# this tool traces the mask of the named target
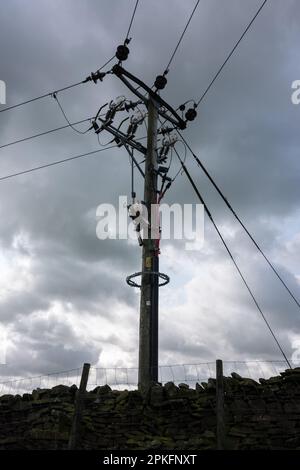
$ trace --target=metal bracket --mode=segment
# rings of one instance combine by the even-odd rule
[[[147,151],[147,149],[141,144],[130,138],[124,133],[113,126],[110,122],[106,122],[106,121],[99,117],[98,119],[103,124],[102,129],[100,127],[99,131],[95,132],[98,133],[102,131],[100,130],[105,130],[107,131],[120,140],[120,141],[123,145],[128,144],[140,152],[144,155],[146,155]]]
[[[118,64],[113,66],[112,71],[117,77],[121,79],[126,86],[140,99],[148,106],[148,99],[135,88],[129,81],[130,80],[134,82],[140,88],[146,91],[149,96],[158,104],[158,113],[165,119],[170,122],[176,127],[182,130],[186,128],[186,123],[169,104],[165,101],[155,92],[139,79],[130,73]],[[170,112],[172,116],[169,115],[160,108],[162,107],[166,108]]]
[[[134,279],[132,278],[138,277],[144,275],[154,275],[163,280],[164,281],[159,284],[159,288],[160,287],[164,286],[170,282],[170,280],[169,276],[163,273],[151,271],[146,271],[142,272],[139,272],[129,275],[126,279],[127,284],[132,287],[136,287],[140,289],[141,285],[132,280]]]

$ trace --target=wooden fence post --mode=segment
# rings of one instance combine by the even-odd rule
[[[217,428],[217,450],[224,450],[225,446],[225,432],[224,409],[224,392],[223,369],[223,365],[222,360],[218,359],[216,362],[216,406]]]
[[[79,441],[82,413],[84,406],[85,397],[89,374],[90,364],[84,362],[81,378],[79,390],[77,392],[75,403],[74,414],[73,419],[72,426],[69,439],[68,448],[70,450],[75,450],[77,447]]]

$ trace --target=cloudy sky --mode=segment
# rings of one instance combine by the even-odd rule
[[[119,195],[130,195],[130,166],[124,149],[112,149],[92,156],[0,182],[0,254],[1,258],[0,303],[1,330],[8,333],[7,365],[0,368],[2,375],[33,375],[78,367],[85,361],[105,367],[133,367],[137,365],[138,349],[139,294],[125,284],[125,276],[140,269],[141,252],[138,246],[123,240],[99,241],[96,236],[96,208],[101,203],[117,204]],[[185,137],[207,167],[232,204],[295,294],[300,299],[300,234],[299,185],[300,107],[291,103],[291,83],[300,78],[299,50],[300,35],[299,24],[300,6],[298,0],[269,0],[249,32],[198,109],[198,116],[185,132]],[[278,349],[208,220],[205,220],[205,242],[202,251],[187,252],[183,244],[163,241],[160,268],[171,276],[171,283],[161,290],[160,315],[160,364],[175,364],[213,361],[218,357],[229,360],[257,359],[262,360],[281,359]],[[0,30],[0,78],[7,84],[7,106],[82,80],[106,62],[124,39],[135,0],[6,0],[1,3]],[[261,3],[256,0],[201,0],[189,29],[173,61],[163,97],[175,106],[189,99],[198,99]],[[289,357],[300,334],[300,311],[242,231],[199,169],[188,155],[187,163],[229,245],[240,264],[266,315]],[[151,85],[157,74],[163,72],[194,4],[194,0],[141,0],[131,32],[130,57],[124,66]],[[15,172],[100,148],[94,133],[81,135],[67,129],[35,140],[1,149],[0,177]],[[65,124],[65,120],[53,98],[49,98],[0,114],[0,145]],[[133,98],[116,77],[108,76],[103,83],[83,85],[58,95],[70,119],[76,121],[94,115],[102,104],[120,94]],[[166,203],[197,203],[196,198],[184,175],[180,175],[166,197]],[[102,135],[102,142],[110,141],[109,135]],[[142,197],[141,180],[136,191]]]

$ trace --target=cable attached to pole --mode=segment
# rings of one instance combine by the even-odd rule
[[[83,123],[90,122],[94,119],[91,117],[82,120],[67,124],[67,125],[62,126],[52,129],[39,133],[20,139],[1,145],[0,144],[0,149],[4,148],[20,143],[35,139],[36,138],[43,136],[62,130],[66,129],[75,125],[81,124]]]
[[[112,145],[105,148],[92,151],[74,156],[42,165],[35,167],[30,168],[26,170],[20,171],[15,173],[0,177],[0,181],[6,180],[18,176],[26,174],[46,168],[61,164],[78,159],[89,156],[94,155],[105,150],[106,150],[119,147],[116,145]]]
[[[79,130],[71,123],[66,114],[57,96],[57,93],[55,93],[52,95],[55,100],[57,103],[65,119],[69,126],[70,127],[77,133],[80,134],[85,134],[90,131],[90,127],[89,127],[84,131]]]
[[[178,49],[183,38],[192,19],[200,1],[201,0],[197,0],[196,5],[195,5],[183,31],[178,41],[169,61],[162,75],[158,75],[155,80],[154,84],[154,88],[158,91],[163,90],[167,84],[167,80],[166,75],[168,74],[170,66]]]
[[[239,274],[251,297],[263,319],[272,336],[285,360],[289,368],[292,368],[290,363],[284,351],[264,314],[255,297],[249,285],[239,267],[228,246],[212,216],[204,200],[194,182],[190,174],[175,148],[174,149],[176,154],[181,164],[183,170],[192,186],[200,201],[203,205],[206,212],[213,225],[225,248]]]
[[[55,94],[65,91],[86,83],[92,80],[95,84],[99,78],[101,81],[103,77],[107,73],[100,73],[101,70],[114,59],[115,56],[113,56],[102,66],[98,69],[96,73],[92,73],[90,76],[83,80],[65,87],[46,93],[36,97],[16,104],[11,106],[5,107],[6,108],[0,110],[0,113],[2,113],[22,106],[42,99],[47,97],[51,97]]]
[[[197,0],[196,4],[193,9],[188,20],[184,29],[181,35],[173,52],[169,61],[168,65],[167,65],[165,70],[164,75],[168,73],[169,69],[170,66],[178,49],[183,38],[194,15],[197,8],[199,4],[200,0]]]
[[[102,151],[114,148],[118,148],[119,146],[118,144],[114,144],[101,149],[99,149],[89,152],[74,156],[64,159],[56,161],[46,164],[35,167],[30,168],[25,170],[4,176],[0,177],[0,181],[10,179],[22,175],[36,171],[53,166],[65,163],[66,162],[93,155]],[[144,174],[140,166],[144,161],[138,163],[135,158],[131,156],[134,160],[135,165],[138,169],[144,178]],[[64,127],[49,131],[47,133],[69,127],[70,126],[64,126]],[[148,137],[142,137],[137,140],[142,140]],[[45,135],[46,133],[41,134]]]
[[[139,2],[139,0],[136,0],[135,6],[133,11],[131,19],[129,25],[128,29],[124,43],[125,44],[127,44],[127,42],[129,38],[129,36],[131,29],[135,16],[136,12]]]
[[[286,283],[280,275],[273,264],[258,244],[251,233],[235,211],[232,206],[229,202],[204,165],[201,161],[195,154],[192,150],[190,146],[180,132],[176,130],[196,161],[198,165],[203,171],[216,190],[223,200],[228,208],[241,226],[244,230],[257,249],[261,254],[267,263],[281,283],[299,308],[300,308],[300,303],[290,289]]]
[[[215,74],[207,87],[196,104],[196,107],[200,104],[214,83],[229,60],[250,28],[261,11],[265,5],[267,1],[268,0],[264,0],[260,7],[257,11],[252,19],[230,52],[223,63]]]
[[[14,109],[33,102],[37,101],[46,97],[51,97],[53,94],[54,93],[65,91],[78,86],[84,83],[84,81],[80,81],[72,85],[53,91],[55,92],[50,92],[31,99],[27,100],[11,106],[5,108],[0,110],[0,113]]]

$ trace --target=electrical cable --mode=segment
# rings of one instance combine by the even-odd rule
[[[133,11],[131,19],[129,25],[128,29],[124,43],[126,43],[129,37],[129,36],[134,19],[139,2],[139,0],[136,0],[135,6]]]
[[[105,67],[113,60],[115,59],[115,53],[109,60],[98,69],[97,68],[97,72],[99,72]]]
[[[192,11],[184,29],[181,35],[173,52],[170,59],[168,64],[165,70],[164,74],[168,73],[169,69],[170,66],[178,49],[183,38],[194,15],[195,12],[199,4],[200,0],[197,0],[197,2]]]
[[[105,147],[115,141],[115,138],[111,139],[111,140],[104,144],[100,141],[100,136],[98,132],[97,134],[97,138],[98,142],[101,147]]]
[[[5,107],[6,108],[0,110],[0,113],[2,113],[22,106],[39,100],[44,98],[53,96],[55,94],[71,89],[87,82],[87,80],[86,79],[70,85],[41,95],[25,101],[16,104],[11,106]],[[113,56],[102,66],[96,71],[100,71],[103,68],[115,58],[115,56]]]
[[[123,139],[123,144],[129,155],[132,161],[134,162],[135,166],[138,170],[142,176],[144,178],[145,178],[145,174],[141,168],[140,165],[135,158],[133,153],[133,149],[131,149],[131,152],[128,146],[126,141],[124,140]],[[143,163],[142,161],[141,163]]]
[[[102,151],[114,148],[118,147],[116,146],[118,145],[114,145],[101,149],[99,149],[67,158],[42,165],[18,172],[4,176],[0,177],[0,181],[6,180],[14,177],[22,175],[42,169],[61,164],[70,161],[88,156],[90,156]]]
[[[239,267],[228,246],[220,231],[211,214],[208,207],[205,202],[194,182],[190,174],[175,148],[174,149],[176,154],[181,164],[183,170],[192,186],[200,201],[203,205],[206,212],[213,225],[225,248],[227,252],[235,266],[241,278],[254,302],[266,325],[269,330],[279,349],[290,369],[292,368],[290,363],[284,351],[270,325],[256,299],[249,285]]]
[[[300,303],[290,289],[277,270],[273,264],[256,241],[254,237],[243,222],[235,211],[232,206],[227,199],[206,168],[199,158],[195,154],[186,140],[181,133],[177,129],[177,132],[189,150],[196,161],[198,165],[203,171],[216,190],[223,200],[228,208],[231,212],[235,218],[244,230],[248,236],[267,263],[279,280],[294,301],[300,309]]]
[[[263,2],[246,28],[232,49],[223,63],[214,76],[198,101],[195,106],[196,107],[200,104],[214,83],[229,60],[235,51],[246,34],[263,8],[267,1],[268,0],[264,0]]]
[[[71,126],[68,124],[63,126],[62,126],[49,130],[36,134],[20,139],[10,142],[6,144],[0,145],[0,149],[4,148],[20,143],[35,139],[36,138],[52,133],[69,128]],[[73,125],[72,126],[87,122],[89,122],[94,118],[87,118],[82,120],[71,123],[69,123]]]
[[[46,97],[50,97],[55,93],[61,92],[75,87],[84,83],[84,81],[81,81],[76,83],[65,87],[54,91],[52,92],[46,93],[37,97],[27,100],[11,106],[5,108],[0,110],[0,113],[14,109],[22,106],[36,101]]]
[[[114,148],[117,148],[118,146],[119,145],[115,144],[102,149],[98,149],[93,151],[81,154],[71,157],[46,164],[42,165],[18,172],[4,176],[0,177],[0,181],[6,180],[14,177],[22,175],[42,169],[61,164],[66,162],[93,155],[99,152],[100,152]],[[145,160],[141,161],[143,162],[138,163],[134,157],[134,160],[135,164],[141,173],[144,178],[144,173],[140,170],[139,165],[143,163]],[[147,137],[143,137],[138,139],[136,140],[142,140],[146,138]]]
[[[56,92],[55,94],[54,92],[53,97],[57,103],[64,117],[68,124],[76,133],[81,134],[86,134],[90,129],[90,127],[84,131],[79,130],[73,126],[73,125],[69,120],[58,98]]]
[[[187,150],[186,146],[183,141],[178,141],[180,142],[184,145],[185,153],[183,163],[185,163],[187,156]],[[180,173],[181,171],[182,173],[182,168],[179,168],[178,172],[176,174],[172,180],[172,182],[174,182]],[[174,150],[176,151],[175,147],[176,143],[174,145]]]

